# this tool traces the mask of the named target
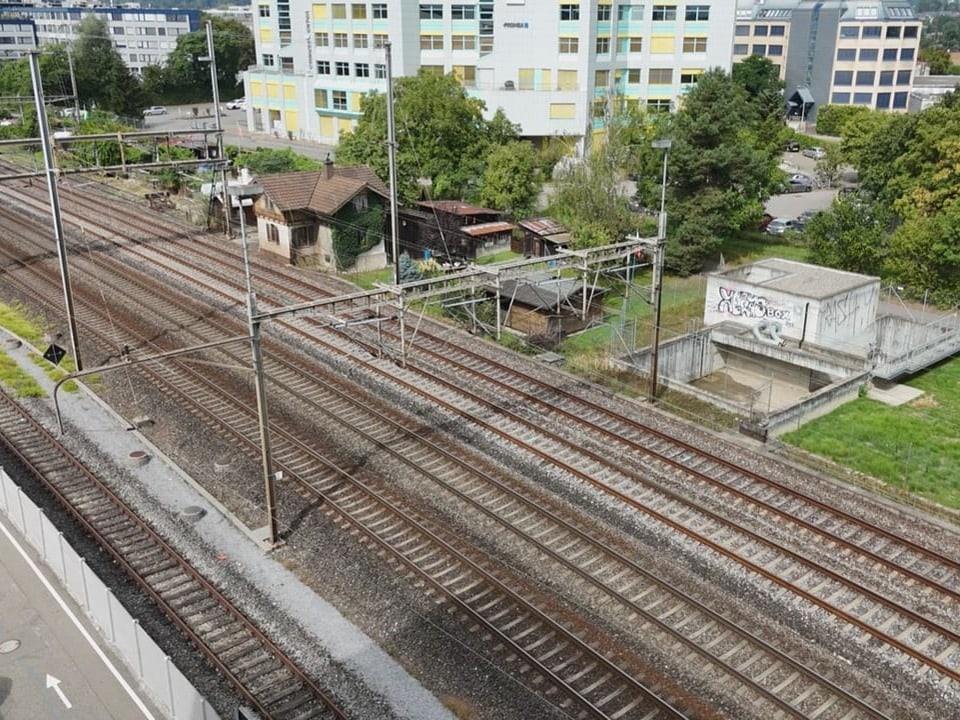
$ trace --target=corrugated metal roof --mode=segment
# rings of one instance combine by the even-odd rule
[[[472,237],[480,236],[510,231],[511,232],[515,227],[513,224],[502,221],[497,221],[467,226],[459,227],[459,231]]]
[[[548,217],[542,217],[538,218],[526,219],[518,221],[518,225],[522,228],[529,231],[542,236],[556,235],[569,232],[564,226],[553,219]]]
[[[493,214],[498,215],[499,211],[472,205],[464,202],[453,200],[437,200],[433,201],[423,201],[416,203],[421,207],[440,211],[451,214],[464,216],[482,214]]]

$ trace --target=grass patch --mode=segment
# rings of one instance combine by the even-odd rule
[[[960,358],[954,358],[913,377],[906,384],[924,391],[925,395],[903,406],[891,407],[867,398],[860,398],[783,436],[782,440],[878,479],[890,486],[922,497],[949,508],[960,509],[960,444],[957,419],[960,415]]]
[[[349,273],[343,275],[344,279],[355,284],[363,290],[373,290],[378,283],[383,284],[393,284],[394,268],[391,266],[380,270],[363,272]]]
[[[0,325],[35,347],[45,347],[47,340],[41,321],[33,318],[24,306],[17,304],[10,305],[0,302]],[[41,387],[8,356],[3,356],[0,366],[0,381],[20,397],[41,397],[45,394]],[[44,371],[55,382],[76,369],[74,359],[66,355],[58,366],[53,365],[37,353],[30,353],[30,359]],[[62,389],[69,392],[75,392],[79,387],[77,383],[71,380],[63,384]]]
[[[4,353],[0,353],[0,383],[15,397],[21,398],[26,397],[44,397],[45,393],[39,384],[23,370],[19,366],[13,359]]]

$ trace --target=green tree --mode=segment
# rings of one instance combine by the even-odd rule
[[[505,211],[514,218],[522,218],[534,210],[539,189],[536,164],[537,158],[536,152],[531,143],[524,141],[513,141],[494,148],[488,157],[486,167],[481,179],[477,199],[481,205]]]
[[[228,157],[232,159],[235,166],[248,168],[252,173],[260,175],[299,171],[315,170],[321,166],[318,162],[294,152],[290,148],[278,149],[259,148],[251,150],[241,149],[231,146],[226,149]]]
[[[113,112],[121,116],[138,117],[145,104],[139,82],[113,47],[105,18],[91,13],[83,18],[78,27],[78,36],[73,45],[74,65],[78,91],[82,104]]]
[[[184,102],[211,101],[212,93],[209,60],[203,60],[208,54],[206,31],[204,27],[199,30],[179,37],[176,46],[170,53],[160,78],[151,77],[150,88],[158,96],[173,96]],[[237,74],[255,62],[254,39],[249,29],[237,20],[204,15],[201,20],[211,22],[214,50],[217,68],[217,85],[222,92],[233,95],[238,89]]]
[[[934,215],[911,218],[895,231],[890,240],[890,253],[888,268],[894,281],[914,289],[918,295],[923,291],[929,291],[933,302],[946,306],[960,304],[960,204],[954,203],[942,211]]]
[[[945,48],[939,47],[929,47],[920,49],[919,56],[919,60],[928,64],[930,75],[944,75],[951,74],[952,68],[952,63],[949,52]]]
[[[884,269],[889,244],[888,229],[890,221],[889,211],[880,203],[872,203],[861,197],[835,201],[831,211],[818,214],[806,224],[804,232],[810,244],[812,259],[818,264],[849,271],[871,275],[882,275]]]
[[[394,105],[398,194],[405,202],[421,199],[423,186],[428,184],[432,198],[465,198],[469,186],[481,177],[491,145],[489,124],[483,120],[484,102],[468,96],[454,75],[433,75],[422,70],[415,76],[398,78],[394,85]],[[342,135],[337,152],[340,164],[364,164],[370,166],[383,180],[388,178],[386,95],[372,92],[361,100],[362,116],[353,130]]]
[[[672,123],[672,147],[669,152],[668,208],[669,226],[665,264],[682,274],[698,271],[707,259],[718,254],[725,240],[733,237],[743,228],[753,225],[762,213],[762,205],[776,170],[777,158],[765,143],[759,145],[755,131],[760,116],[743,86],[735,82],[720,68],[702,74],[696,85],[686,96]]]

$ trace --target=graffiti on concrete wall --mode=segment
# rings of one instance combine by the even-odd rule
[[[791,325],[793,320],[793,314],[790,308],[775,305],[765,296],[733,287],[718,287],[719,299],[717,306],[717,312],[739,318],[756,319],[768,319],[777,320],[787,325]]]
[[[874,321],[875,308],[879,292],[879,286],[875,286],[866,291],[862,290],[851,292],[825,300],[821,304],[819,324],[821,331],[835,334],[840,331],[859,331]]]

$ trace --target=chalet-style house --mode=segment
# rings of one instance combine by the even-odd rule
[[[387,266],[386,246],[390,246],[389,189],[368,166],[336,167],[329,159],[321,170],[267,175],[257,178],[263,193],[254,205],[260,250],[277,254],[296,264],[304,264],[324,270],[374,270]]]
[[[455,200],[419,201],[414,208],[400,208],[399,213],[400,252],[405,252],[414,260],[432,258],[443,264],[458,264],[475,260],[480,257],[509,249],[515,225],[502,220],[500,211],[475,206]]]

